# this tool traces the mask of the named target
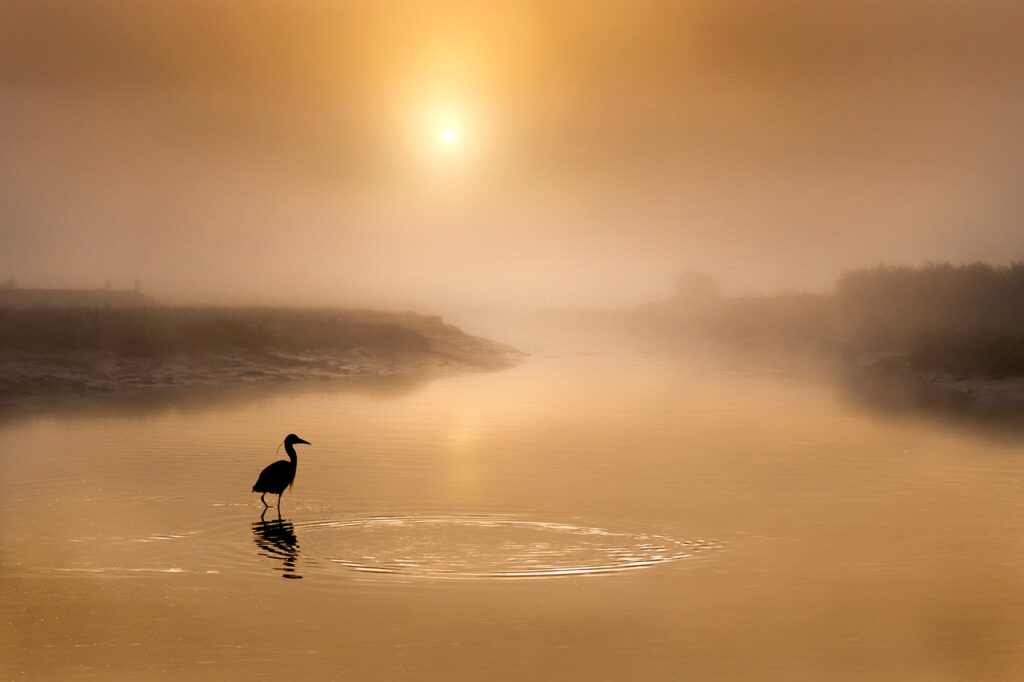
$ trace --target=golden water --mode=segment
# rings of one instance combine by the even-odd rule
[[[0,679],[683,680],[1018,680],[1024,678],[1024,454],[1021,440],[916,417],[879,414],[851,406],[829,380],[764,369],[618,353],[539,352],[514,369],[404,385],[320,386],[116,401],[7,415],[0,428]],[[250,486],[284,434],[304,436],[295,488],[264,517]]]

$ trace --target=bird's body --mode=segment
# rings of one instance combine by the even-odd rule
[[[253,488],[253,492],[281,494],[294,482],[298,462],[282,460],[268,465],[261,473]]]
[[[261,501],[268,506],[264,498],[267,493],[279,495],[277,506],[280,507],[281,496],[285,490],[291,486],[295,478],[297,467],[297,455],[294,449],[294,444],[310,444],[292,433],[284,439],[284,447],[289,459],[275,462],[264,468],[252,488],[252,492],[261,492]]]

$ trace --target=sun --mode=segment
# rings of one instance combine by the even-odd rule
[[[460,141],[460,136],[459,131],[452,127],[445,127],[439,131],[439,139],[442,144],[446,146],[453,146]]]
[[[415,128],[410,128],[409,132],[415,136],[415,143],[421,152],[423,164],[434,172],[449,172],[465,166],[479,151],[479,130],[465,107],[447,106],[424,107],[416,112]]]

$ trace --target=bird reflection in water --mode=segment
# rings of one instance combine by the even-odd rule
[[[289,579],[302,579],[301,575],[297,573],[295,566],[299,555],[299,547],[292,523],[279,517],[268,521],[265,517],[266,509],[258,521],[251,524],[255,543],[259,548],[259,555],[281,561],[282,565],[280,569],[283,573],[282,577]]]

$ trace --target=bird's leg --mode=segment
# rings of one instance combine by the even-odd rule
[[[261,501],[264,505],[265,509],[270,507],[269,506],[265,500],[265,496],[265,492],[261,494]]]
[[[282,494],[278,493],[277,509],[280,510],[280,506],[281,502]]]

